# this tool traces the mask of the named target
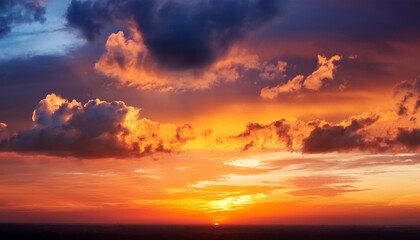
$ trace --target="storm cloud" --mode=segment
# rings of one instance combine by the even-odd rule
[[[283,6],[283,1],[270,0],[222,1],[206,1],[202,0],[190,2],[169,0],[163,1],[154,1],[150,0],[140,1],[129,0],[117,1],[112,0],[102,1],[83,1],[72,0],[67,12],[67,19],[69,26],[79,29],[84,37],[92,42],[109,24],[117,22],[128,22],[134,20],[136,26],[144,38],[144,42],[153,58],[163,67],[171,69],[193,69],[208,66],[226,53],[234,43],[242,39],[250,32],[259,28],[280,14]]]

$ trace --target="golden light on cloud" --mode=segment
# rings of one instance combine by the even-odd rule
[[[247,195],[243,195],[230,197],[224,198],[226,199],[216,200],[210,201],[209,204],[211,211],[209,212],[218,212],[239,210],[239,209],[254,205],[255,204],[259,201],[267,197],[266,195],[262,193],[257,193],[259,194]]]
[[[257,71],[261,79],[273,80],[279,77],[283,77],[287,67],[287,62],[279,60],[276,64],[269,63],[261,60],[257,54],[248,53],[249,51],[238,46],[232,46],[224,57],[220,59],[206,68],[196,71],[175,71],[160,68],[153,58],[152,58],[141,34],[133,22],[129,22],[130,37],[127,37],[122,31],[110,34],[105,45],[106,51],[96,63],[95,68],[98,72],[113,78],[122,85],[134,86],[143,90],[154,90],[160,92],[194,90],[206,89],[223,82],[227,83],[237,81],[242,77],[243,72],[252,71]]]

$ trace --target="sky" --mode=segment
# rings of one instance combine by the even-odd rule
[[[0,222],[67,223],[209,224],[362,225],[420,225],[420,20],[418,0],[224,0],[0,0],[0,193]]]

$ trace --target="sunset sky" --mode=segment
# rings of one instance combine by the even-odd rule
[[[243,224],[378,225],[383,224],[420,225],[420,0],[100,0],[0,0],[0,222],[187,224]]]

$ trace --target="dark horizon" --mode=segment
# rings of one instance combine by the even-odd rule
[[[196,239],[205,240],[210,239],[231,240],[235,239],[252,240],[262,239],[267,240],[281,239],[286,240],[334,240],[332,239],[383,240],[401,239],[408,240],[418,240],[420,237],[420,226],[413,227],[355,226],[202,226],[160,225],[97,225],[45,224],[0,224],[0,239],[5,240],[36,239],[61,240],[73,239],[86,240],[90,239],[109,240],[153,239],[160,240],[174,239],[179,240],[188,240]]]

